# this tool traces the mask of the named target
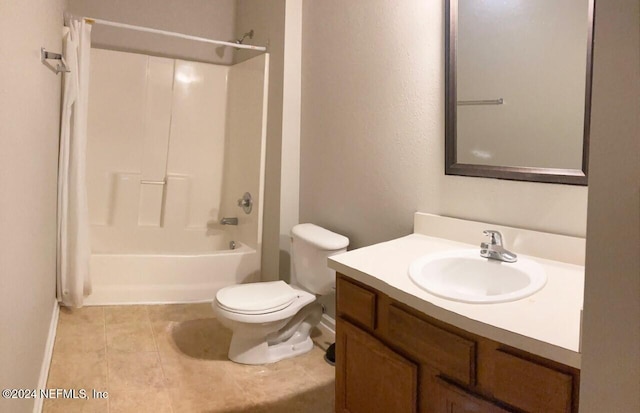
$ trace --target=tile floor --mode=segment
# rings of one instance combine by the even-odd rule
[[[334,368],[323,360],[323,351],[316,347],[310,352],[299,357],[264,366],[249,366],[232,363],[226,357],[231,335],[215,318],[209,304],[88,307],[76,310],[61,309],[56,339],[47,388],[81,389],[107,391],[109,395],[107,399],[45,399],[44,412],[139,413],[255,412],[260,413],[322,413],[334,411]]]

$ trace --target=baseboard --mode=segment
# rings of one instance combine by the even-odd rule
[[[327,333],[333,336],[334,341],[335,339],[335,326],[336,324],[335,319],[326,314],[323,314],[322,318],[319,324],[320,324],[321,328],[325,329]]]
[[[47,381],[53,353],[60,309],[58,302],[54,299],[54,304],[51,319],[49,331],[44,353],[38,382],[37,389],[46,389]],[[42,413],[44,398],[35,398],[33,412],[36,413]]]
[[[317,326],[317,330],[321,333],[312,338],[317,345],[321,348],[326,350],[329,345],[335,342],[335,320],[331,317],[324,313],[320,322]]]

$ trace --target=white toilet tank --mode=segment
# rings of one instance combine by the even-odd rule
[[[327,264],[327,258],[338,253],[345,252],[349,242],[348,238],[315,225],[307,223],[294,226],[292,230],[292,251],[293,273],[291,278],[292,284],[297,284],[312,293],[322,295],[330,293],[335,286],[335,271],[329,268]]]

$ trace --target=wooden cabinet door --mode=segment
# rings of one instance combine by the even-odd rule
[[[493,375],[488,387],[495,398],[528,412],[551,413],[567,413],[575,411],[573,399],[574,377],[570,374],[547,367],[501,349],[497,349],[491,355],[490,361]]]
[[[369,334],[339,318],[337,322],[336,343],[336,413],[415,413],[417,409],[417,392],[418,370],[417,365],[394,352]]]
[[[465,391],[463,389],[435,377],[437,390],[435,393],[436,397],[434,405],[435,405],[434,413],[510,413],[502,408]]]

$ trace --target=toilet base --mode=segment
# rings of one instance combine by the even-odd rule
[[[310,337],[303,338],[293,337],[291,339],[282,343],[271,345],[263,341],[248,349],[247,348],[247,341],[243,341],[241,345],[234,346],[234,340],[232,340],[228,356],[231,361],[242,364],[250,364],[250,365],[274,363],[281,360],[297,356],[305,353],[309,351],[313,348],[313,342]]]
[[[266,337],[262,335],[255,335],[255,328],[244,330],[236,329],[232,337],[228,355],[230,360],[242,364],[268,364],[303,354],[313,349],[313,342],[310,336],[311,329],[318,324],[322,314],[322,307],[319,303],[315,302],[306,306],[283,327]]]

